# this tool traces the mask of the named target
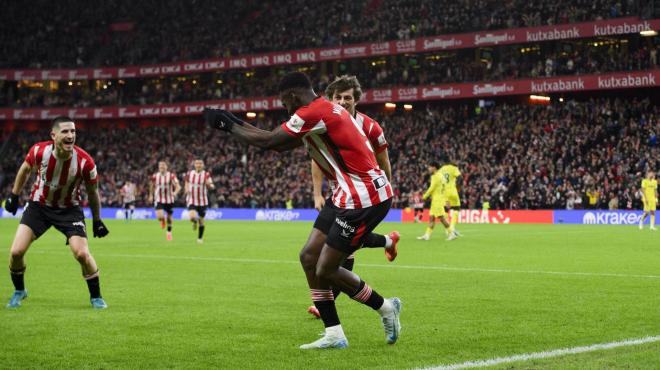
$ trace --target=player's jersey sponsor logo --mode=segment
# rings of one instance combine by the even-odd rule
[[[352,239],[352,237],[355,233],[356,232],[356,228],[345,221],[338,218],[336,218],[335,221],[336,224],[341,227],[340,236],[347,239]]]

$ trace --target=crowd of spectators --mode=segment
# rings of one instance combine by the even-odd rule
[[[64,1],[33,0],[29,3],[19,2],[4,2],[0,18],[0,67],[59,68],[90,66],[127,65],[200,59],[269,51],[331,46],[369,41],[373,42],[479,30],[545,25],[611,18],[643,14],[645,10],[638,7],[638,0],[561,0],[551,1],[505,0],[358,0],[347,2],[292,0],[288,1],[226,0],[195,0],[191,1],[157,0],[129,1],[125,0]]]
[[[349,72],[358,75],[365,88],[374,88],[460,82],[558,76],[652,69],[658,67],[656,39],[635,36],[625,39],[600,42],[596,47],[593,40],[518,46],[503,46],[486,51],[474,50],[400,56],[391,58],[353,60],[338,62],[336,68],[320,68],[319,64],[306,65],[307,71],[317,83],[317,88],[321,91],[335,76],[327,70],[342,74]],[[144,79],[74,81],[70,86],[66,81],[58,83],[58,87],[52,90],[52,84],[18,86],[16,82],[0,82],[0,105],[15,107],[82,107],[155,104],[271,96],[276,95],[275,87],[287,68],[263,68],[252,70],[235,70],[197,75]]]
[[[394,207],[408,207],[414,194],[424,190],[428,184],[427,164],[447,156],[463,171],[461,187],[464,208],[480,208],[486,200],[492,209],[524,209],[637,208],[641,205],[639,186],[645,170],[660,170],[660,152],[657,136],[660,129],[658,105],[650,99],[599,98],[590,100],[538,105],[500,103],[480,108],[469,105],[420,105],[412,112],[371,113],[381,122],[389,144],[389,152],[393,168]],[[95,158],[102,179],[100,187],[103,204],[119,206],[121,202],[118,191],[123,182],[130,179],[138,184],[138,205],[146,206],[149,176],[156,171],[158,161],[165,160],[180,177],[191,168],[193,158],[203,158],[218,188],[211,195],[211,205],[221,207],[284,207],[288,199],[296,207],[309,208],[313,206],[309,158],[302,148],[281,154],[266,152],[240,144],[221,133],[207,128],[196,119],[181,125],[148,127],[134,122],[123,128],[106,129],[90,124],[79,127],[78,144]],[[47,130],[38,133],[18,131],[11,133],[5,132],[0,152],[0,189],[4,195],[10,190],[16,171],[30,146],[40,138],[47,138]],[[272,117],[255,121],[261,128],[272,128],[282,117]]]

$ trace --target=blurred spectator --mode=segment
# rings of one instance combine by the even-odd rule
[[[415,194],[424,189],[427,163],[448,151],[460,159],[458,165],[463,174],[463,203],[466,208],[480,208],[486,200],[492,209],[580,209],[584,203],[604,209],[612,199],[600,194],[614,194],[621,209],[639,208],[641,204],[639,189],[642,174],[648,169],[660,169],[659,146],[648,141],[649,133],[660,130],[658,106],[650,100],[604,98],[537,106],[518,104],[498,104],[475,111],[467,105],[418,105],[413,112],[380,113],[365,111],[381,123],[388,141],[395,193],[394,207],[414,206]],[[143,122],[130,123],[126,128],[115,127],[108,129],[92,124],[81,124],[78,130],[78,141],[96,160],[102,180],[100,184],[103,205],[120,205],[119,190],[124,181],[131,179],[138,187],[138,204],[145,206],[148,176],[155,171],[159,159],[168,161],[171,169],[181,174],[188,170],[194,157],[204,159],[217,187],[211,198],[212,205],[223,207],[286,207],[287,200],[292,200],[295,207],[312,208],[313,204],[308,158],[303,149],[281,154],[265,152],[239,144],[203,126],[196,120],[168,120],[165,127],[153,127]],[[17,169],[33,142],[48,138],[48,131],[32,132],[16,131],[9,141],[6,135],[0,162],[0,189],[4,195],[10,190]],[[270,128],[282,121],[280,116],[272,115],[256,120],[259,127]],[[592,192],[595,202],[582,202],[588,191]]]
[[[199,59],[260,52],[330,46],[368,41],[373,42],[479,30],[548,25],[637,15],[637,1],[603,0],[557,0],[552,2],[519,0],[357,0],[346,2],[296,0],[282,1],[231,0],[195,0],[191,1],[163,0],[128,1],[124,0],[61,1],[33,0],[28,3],[17,1],[4,2],[0,20],[0,67],[47,68],[116,65],[129,65]]]

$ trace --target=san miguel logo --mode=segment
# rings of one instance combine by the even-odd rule
[[[423,48],[424,50],[437,49],[441,49],[454,48],[458,47],[462,45],[462,41],[453,37],[451,38],[435,38],[424,40]]]
[[[493,44],[497,45],[497,44],[510,42],[515,41],[515,35],[511,35],[508,33],[488,33],[484,34],[475,34],[475,45],[489,44]]]
[[[431,98],[444,98],[456,96],[461,96],[461,90],[453,87],[446,88],[435,87],[431,88],[422,88],[422,99]]]
[[[512,86],[505,83],[500,84],[495,84],[473,85],[473,95],[486,95],[484,94],[493,95],[497,95],[503,93],[511,92],[514,90]]]

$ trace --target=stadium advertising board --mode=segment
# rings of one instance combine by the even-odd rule
[[[402,102],[439,100],[543,93],[654,87],[660,86],[660,69],[643,71],[530,79],[511,80],[494,82],[484,82],[432,85],[413,87],[400,87],[366,90],[360,104],[373,104],[387,102]],[[204,107],[219,108],[237,112],[258,111],[282,109],[282,105],[277,97],[259,97],[242,99],[193,102],[174,104],[94,108],[30,108],[18,109],[4,108],[0,109],[0,117],[6,117],[10,120],[48,120],[60,115],[67,115],[75,119],[144,118],[200,115]]]
[[[553,210],[473,210],[463,209],[459,211],[458,222],[468,224],[553,224]],[[414,222],[414,210],[407,208],[402,211],[402,215],[401,222],[408,223]],[[424,209],[422,217],[422,222],[428,222],[429,218],[429,209]]]
[[[208,208],[205,218],[208,220],[234,220],[257,221],[314,221],[318,215],[318,211],[314,209],[251,209],[229,208]],[[104,219],[125,219],[124,208],[103,208],[100,216]],[[133,219],[143,220],[156,218],[155,211],[153,208],[135,208],[133,215]],[[177,220],[189,220],[188,210],[184,208],[174,208],[173,218]],[[385,221],[392,222],[401,222],[401,210],[395,209],[391,209],[385,219]],[[23,211],[21,207],[16,215],[12,215],[4,209],[0,210],[0,218],[21,218]],[[91,218],[91,211],[85,207],[84,212],[86,218]]]
[[[601,225],[638,225],[642,212],[640,211],[618,210],[608,211],[610,210],[558,210],[554,212],[554,224],[578,224]],[[645,222],[648,223],[649,219]]]
[[[285,51],[202,60],[137,66],[125,66],[105,68],[57,69],[46,70],[28,69],[0,69],[0,80],[78,80],[151,77],[165,75],[180,75],[195,72],[209,72],[219,70],[253,68],[365,57],[446,50],[490,46],[582,38],[635,33],[646,30],[660,30],[660,19],[644,20],[633,17],[622,18],[580,23],[476,32],[451,35],[442,35],[406,40],[346,45],[336,47]]]

